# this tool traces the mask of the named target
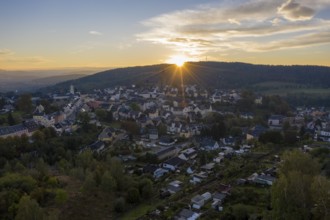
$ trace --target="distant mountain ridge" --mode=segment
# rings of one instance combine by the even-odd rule
[[[88,75],[94,73],[101,71],[104,68],[80,68],[82,69],[74,68],[70,68],[66,69],[42,70],[25,70],[27,71],[0,70],[0,92],[13,91],[13,90],[24,91],[35,91],[35,90],[43,87],[53,85],[65,81],[80,78]]]
[[[188,62],[180,69],[171,64],[162,64],[146,66],[141,66],[113,69],[101,72],[81,78],[60,83],[54,86],[43,89],[45,91],[59,91],[68,88],[72,83],[79,91],[87,92],[96,89],[101,89],[111,87],[117,85],[128,85],[132,84],[141,85],[172,84],[181,85],[181,71],[184,84],[196,84],[206,88],[222,88],[226,89],[249,88],[255,89],[260,87],[260,85],[267,82],[268,84],[277,83],[284,83],[297,86],[321,88],[330,88],[330,67],[320,66],[302,66],[296,65],[292,66],[274,65],[258,65],[234,62],[233,63],[225,62]]]

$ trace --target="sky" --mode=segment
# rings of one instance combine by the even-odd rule
[[[48,69],[75,67],[117,67],[143,65],[174,62],[178,59],[188,61],[208,61],[243,62],[259,64],[302,65],[321,65],[330,66],[330,0],[221,0],[217,1],[177,0],[170,0],[164,1],[158,0],[0,0],[0,69],[13,70]]]

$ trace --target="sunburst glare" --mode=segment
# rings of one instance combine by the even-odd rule
[[[173,55],[175,56],[171,56],[169,60],[168,58],[168,63],[174,64],[178,67],[182,67],[184,64],[184,63],[188,61],[188,57],[181,55]]]

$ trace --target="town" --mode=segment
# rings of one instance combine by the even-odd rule
[[[68,184],[62,176],[70,176],[78,181],[84,190],[78,192],[82,194],[98,187],[112,193],[108,198],[114,198],[108,208],[108,217],[128,219],[233,219],[262,219],[270,216],[271,204],[270,198],[271,187],[278,177],[278,167],[282,160],[281,156],[285,150],[295,148],[302,152],[322,152],[328,156],[330,149],[330,115],[328,109],[312,107],[293,107],[277,96],[257,95],[250,91],[234,90],[208,89],[195,85],[167,86],[141,86],[133,85],[102,89],[95,89],[93,93],[81,94],[72,84],[67,92],[43,94],[39,96],[7,94],[1,97],[0,134],[1,143],[9,142],[16,137],[24,137],[33,146],[41,140],[47,143],[47,136],[65,140],[74,137],[76,147],[71,149],[70,153],[59,153],[54,149],[47,150],[56,152],[51,160],[43,157],[38,148],[19,150],[15,153],[23,152],[30,157],[40,157],[50,165],[46,167],[48,175],[55,177],[59,183]],[[11,156],[6,144],[0,145],[1,145],[2,167],[11,166],[15,171],[15,166],[10,161]],[[117,172],[110,169],[110,174],[103,168],[99,171],[93,160],[103,160],[118,168]],[[68,161],[73,154],[89,160],[81,171],[77,161],[71,166]],[[69,210],[68,201],[76,199],[69,192],[65,201],[58,206]],[[330,175],[330,160],[323,159],[323,171]],[[77,134],[88,137],[83,141],[77,141]],[[128,175],[133,183],[124,186]],[[103,187],[103,178],[108,178],[107,184]],[[32,168],[38,166],[31,163],[26,163]]]

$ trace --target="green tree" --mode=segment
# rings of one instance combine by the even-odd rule
[[[16,173],[9,173],[7,174],[6,174],[0,178],[0,191],[4,189],[17,189],[27,193],[29,193],[36,188],[37,184],[36,180],[34,179],[30,176],[28,176]]]
[[[319,173],[320,169],[320,166],[317,161],[312,158],[309,154],[301,152],[302,151],[296,150],[292,150],[294,151],[289,151],[284,154],[282,158],[284,161],[280,164],[279,169],[280,174],[285,175],[285,176],[291,171],[295,171],[300,172],[300,173],[309,175],[314,176]]]
[[[290,127],[290,122],[289,121],[285,121],[283,124],[282,129],[284,132],[289,130],[291,126]]]
[[[89,150],[86,150],[77,155],[76,160],[76,165],[83,168],[84,171],[90,166],[93,160],[93,156],[92,151],[88,149]]]
[[[121,197],[117,199],[116,198],[114,208],[116,212],[120,213],[125,211],[125,205],[126,207],[125,199],[122,197]]]
[[[168,134],[167,133],[167,129],[166,125],[162,124],[160,124],[157,128],[158,132],[160,136]]]
[[[115,179],[118,191],[119,190],[124,190],[126,185],[124,175],[124,168],[121,162],[118,158],[111,157],[107,157],[107,162],[109,170],[110,170],[111,176]]]
[[[45,140],[45,136],[44,133],[39,130],[35,131],[32,135],[32,139],[35,141],[39,142],[43,142]]]
[[[141,156],[141,161],[146,162],[144,163],[154,164],[158,164],[159,162],[157,155],[147,152],[142,158]]]
[[[281,176],[272,189],[272,193],[273,215],[274,219],[297,219],[306,220],[311,218],[311,209],[313,205],[311,195],[311,176],[302,173],[297,171],[289,171],[286,176]]]
[[[121,125],[121,127],[130,133],[134,135],[138,135],[140,132],[140,128],[138,124],[134,121],[123,121]]]
[[[43,211],[42,209],[36,201],[32,199],[31,200],[29,196],[22,196],[19,202],[18,207],[17,216],[16,214],[15,220],[36,220],[43,219],[44,217]]]
[[[242,204],[237,204],[232,207],[232,214],[235,218],[237,220],[245,220],[249,219],[249,213],[248,215],[249,211],[248,208]]]
[[[2,98],[1,96],[0,101],[0,109],[2,109],[6,103],[5,98]]]
[[[103,109],[98,109],[96,110],[95,111],[95,112],[100,121],[108,122],[109,123],[113,121],[113,116],[111,111],[107,111]]]
[[[259,140],[260,142],[264,143],[268,143],[268,142],[276,144],[278,144],[282,143],[283,139],[283,137],[280,131],[268,131],[260,135]]]
[[[95,189],[96,185],[96,180],[95,182],[94,176],[92,172],[87,172],[85,180],[83,184],[83,189],[87,191],[89,191]]]
[[[60,205],[64,204],[67,200],[68,199],[68,195],[66,191],[62,189],[57,189],[56,191],[55,202]]]
[[[86,132],[88,131],[90,127],[89,124],[90,120],[90,116],[89,116],[88,112],[80,112],[77,117],[78,120],[81,124],[82,125],[82,129]]]
[[[9,125],[15,125],[16,123],[16,122],[11,112],[9,112],[7,117],[7,121]]]
[[[106,110],[102,109],[96,109],[95,112],[96,116],[100,119],[98,120],[104,121],[105,117],[106,119],[107,114]]]
[[[140,194],[142,198],[147,199],[151,198],[153,194],[153,184],[151,180],[149,179],[142,179],[139,184],[139,188]]]
[[[106,192],[110,192],[109,193],[116,189],[116,180],[114,179],[109,171],[105,171],[102,177],[101,184],[101,186],[100,184],[102,190]]]
[[[274,219],[284,220],[285,219],[311,219],[311,210],[314,204],[312,195],[311,184],[315,175],[320,171],[318,163],[308,154],[303,153],[297,150],[292,151],[284,154],[282,159],[284,160],[279,167],[279,177],[272,187],[271,196],[272,194],[272,205],[273,209],[272,214]]]
[[[126,197],[128,202],[131,203],[138,203],[140,200],[140,194],[138,189],[134,187],[133,187],[129,189],[127,193],[127,197]]]
[[[133,111],[141,111],[141,110],[138,104],[136,103],[131,103],[131,105],[130,106]]]
[[[297,132],[294,130],[286,130],[284,133],[284,142],[288,144],[295,144],[297,141]]]
[[[31,97],[32,98],[31,94],[23,94],[18,98],[17,102],[17,106],[20,111],[22,111],[27,114],[30,114],[32,111],[33,106],[32,105],[32,101]]]
[[[330,218],[330,198],[329,194],[330,190],[330,182],[326,177],[322,176],[315,176],[312,185],[312,194],[313,200],[315,203],[315,205],[313,209],[313,214],[315,219],[325,220]]]

